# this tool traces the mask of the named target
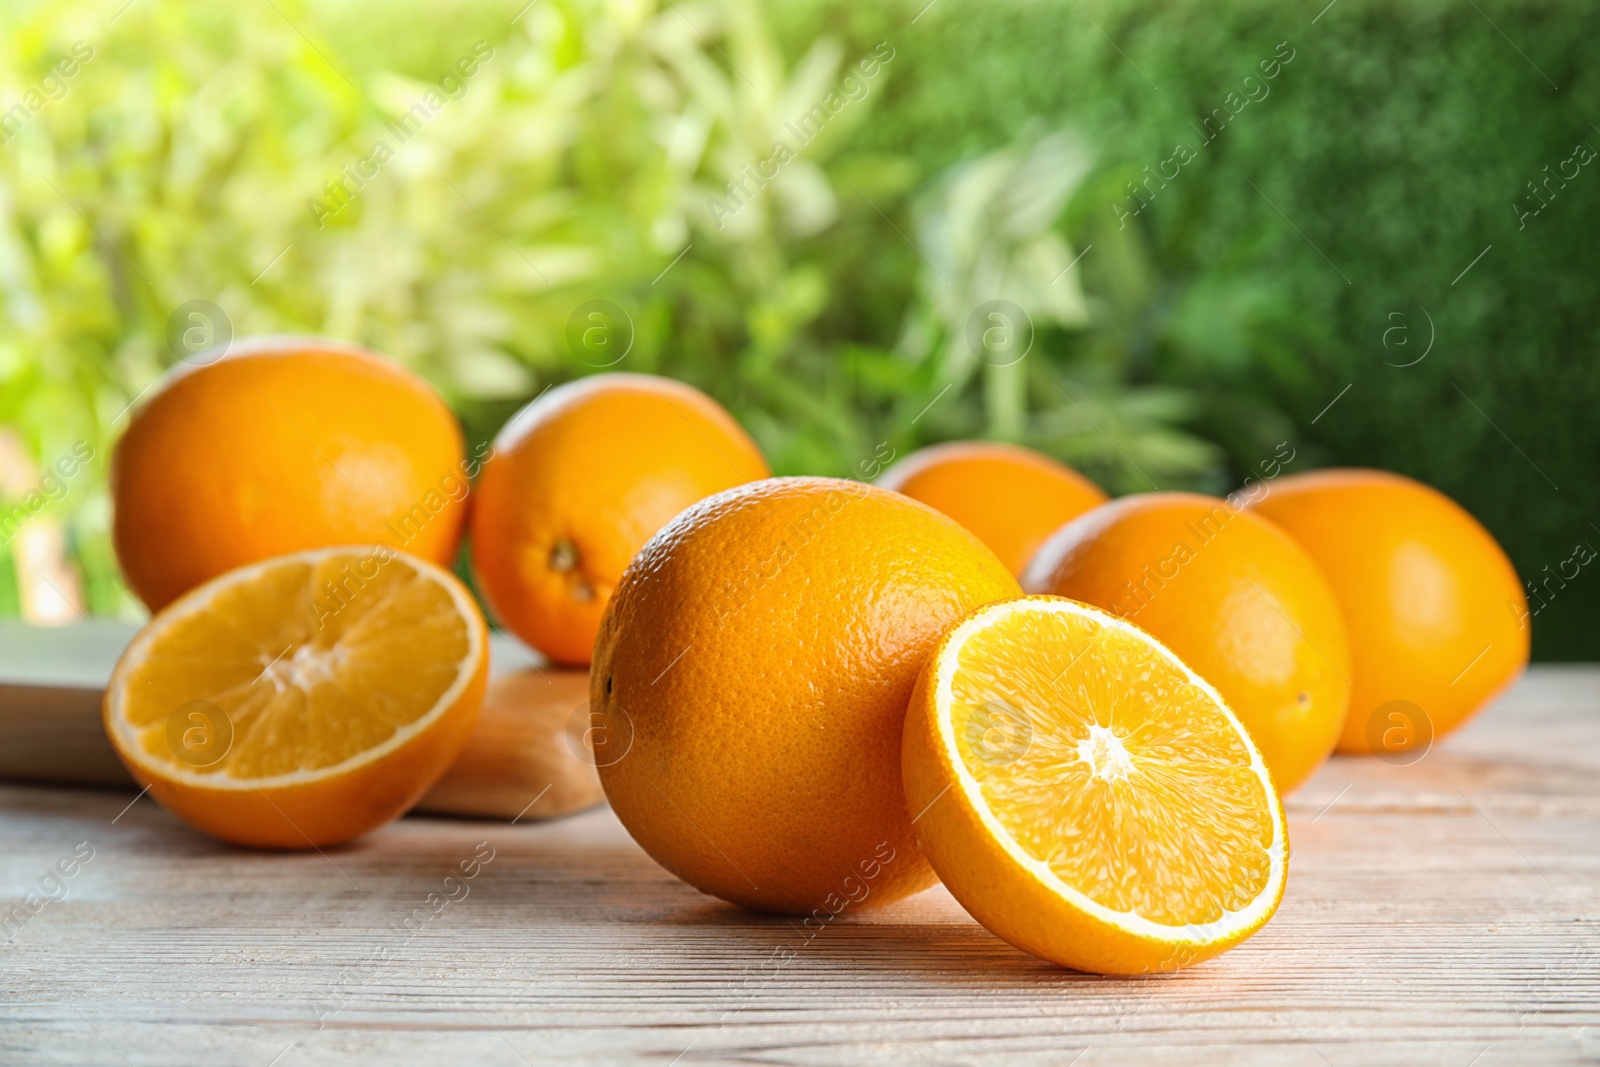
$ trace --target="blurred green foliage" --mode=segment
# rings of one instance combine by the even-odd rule
[[[52,510],[68,521],[95,610],[128,610],[106,544],[103,466],[129,403],[174,360],[168,320],[188,300],[214,301],[237,333],[316,332],[368,344],[422,371],[449,397],[476,441],[539,389],[604,363],[568,340],[574,311],[597,299],[623,308],[632,345],[619,369],[673,374],[715,394],[754,432],[779,471],[863,476],[882,451],[970,435],[1025,441],[1075,464],[1116,492],[1184,486],[1222,492],[1291,440],[1298,469],[1329,462],[1397,468],[1452,493],[1489,525],[1531,579],[1599,535],[1600,485],[1588,469],[1600,446],[1600,369],[1591,355],[1600,167],[1586,167],[1521,228],[1512,203],[1583,140],[1600,146],[1592,45],[1600,11],[1575,3],[1316,2],[920,2],[890,5],[539,1],[526,7],[431,0],[223,5],[23,0],[0,14],[0,106],[25,97],[80,40],[94,53],[0,148],[0,416],[43,462],[89,440],[101,466]],[[1584,573],[1534,620],[1537,656],[1594,659],[1599,610]],[[972,314],[993,298],[1022,305],[1034,326],[1026,359],[984,359],[967,341]],[[340,206],[325,185],[368,167],[380,140],[394,151]],[[390,126],[433,89],[440,106],[403,145]],[[1181,144],[1193,153],[1170,180],[1150,178]],[[793,126],[838,93],[814,137]],[[1268,80],[1261,69],[1283,46],[1294,55]]]

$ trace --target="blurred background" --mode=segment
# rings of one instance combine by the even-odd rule
[[[168,367],[230,337],[277,332],[319,333],[371,346],[421,371],[451,400],[474,446],[547,385],[605,369],[666,373],[704,388],[740,417],[780,472],[869,477],[887,457],[945,438],[1021,441],[1078,467],[1115,493],[1174,487],[1226,493],[1246,478],[1337,464],[1393,468],[1450,493],[1489,526],[1530,584],[1536,660],[1600,659],[1600,525],[1600,385],[1597,221],[1600,217],[1600,7],[1533,0],[1240,0],[1224,5],[1172,0],[913,0],[909,3],[582,2],[7,0],[0,25],[0,613],[44,623],[141,612],[119,581],[108,538],[107,463],[130,406]]]

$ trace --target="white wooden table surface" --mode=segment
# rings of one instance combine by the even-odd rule
[[[939,888],[881,911],[840,919],[808,941],[793,923],[744,912],[700,895],[652,864],[604,808],[554,823],[521,825],[413,817],[327,855],[270,855],[230,849],[189,831],[145,798],[128,807],[132,793],[0,785],[0,897],[7,913],[34,891],[53,897],[0,945],[0,1064],[289,1066],[334,1062],[501,1065],[532,1063],[993,1064],[1435,1064],[1600,1063],[1600,668],[1542,668],[1467,728],[1410,768],[1336,758],[1289,800],[1293,857],[1288,893],[1275,921],[1242,948],[1189,972],[1147,979],[1108,979],[1054,969],[992,938]],[[57,883],[46,878],[59,861],[92,848],[92,858]],[[450,872],[492,853],[469,880],[445,882]]]

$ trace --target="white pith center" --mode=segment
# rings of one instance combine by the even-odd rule
[[[343,650],[336,647],[322,649],[309,644],[302,645],[268,665],[263,671],[261,677],[269,682],[279,692],[289,689],[308,690],[333,678],[335,665],[345,658]]]
[[[1077,751],[1079,759],[1089,765],[1091,776],[1102,778],[1108,781],[1129,778],[1135,769],[1132,759],[1122,740],[1111,728],[1091,723],[1088,737],[1079,743]]]

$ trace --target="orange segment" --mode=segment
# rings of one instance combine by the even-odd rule
[[[487,673],[487,628],[465,589],[447,571],[382,546],[321,549],[277,558],[231,572],[195,589],[157,615],[132,642],[113,675],[105,700],[105,722],[112,744],[135,777],[175,814],[208,833],[239,843],[271,847],[307,847],[356,837],[401,814],[448,768],[476,717]]]
[[[918,817],[918,839],[948,889],[984,925],[1017,947],[1066,966],[1109,973],[1139,973],[1188,965],[1219,953],[1253,933],[1272,915],[1284,889],[1287,843],[1282,809],[1261,756],[1216,691],[1152,637],[1128,622],[1062,597],[1023,597],[983,607],[948,632],[925,668],[913,695],[903,739],[903,770],[909,807]]]

